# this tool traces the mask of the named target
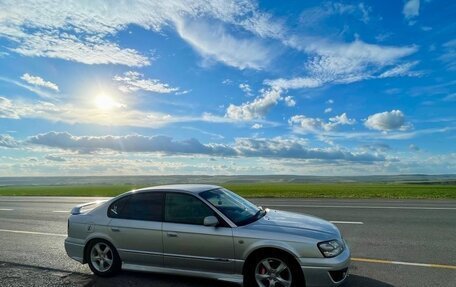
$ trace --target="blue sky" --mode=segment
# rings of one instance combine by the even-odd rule
[[[420,0],[396,1],[205,1],[201,0],[185,1],[13,1],[1,0],[0,9],[0,176],[61,175],[232,174],[284,174],[351,175],[415,173],[456,173],[456,46],[454,17],[456,9],[454,1]]]

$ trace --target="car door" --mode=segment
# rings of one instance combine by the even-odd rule
[[[108,212],[108,216],[112,218],[109,224],[108,232],[114,243],[124,264],[134,264],[163,267],[162,223],[164,193],[158,192],[141,192],[123,197],[110,205]]]
[[[215,212],[205,203],[195,196],[191,194],[175,192],[170,192],[165,194],[165,207],[163,228],[164,262],[165,267],[207,272],[228,273],[234,273],[234,250],[232,229],[222,221],[219,226],[213,227],[202,225],[206,216],[216,216]]]

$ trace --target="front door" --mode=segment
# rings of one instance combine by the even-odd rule
[[[213,210],[198,198],[190,194],[171,192],[166,194],[165,205],[165,213],[163,227],[164,267],[192,270],[197,271],[223,273],[234,273],[234,250],[232,229],[229,227],[225,227],[223,223],[219,226],[215,227],[204,226],[203,223],[206,216],[216,215]]]

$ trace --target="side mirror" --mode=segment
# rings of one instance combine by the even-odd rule
[[[218,219],[214,216],[208,216],[204,218],[204,226],[208,226],[213,227],[217,226],[219,223]]]

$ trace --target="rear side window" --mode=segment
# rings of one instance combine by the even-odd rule
[[[207,206],[207,205],[197,198],[191,195],[179,193],[167,193],[165,203],[165,221],[167,222],[188,224],[203,225],[205,217],[215,215],[212,209]]]
[[[163,199],[163,193],[153,192],[149,192],[145,193],[140,193],[127,196],[120,199],[114,202],[109,208],[108,212],[108,216],[112,218],[117,218],[134,220],[157,221],[162,221]]]

